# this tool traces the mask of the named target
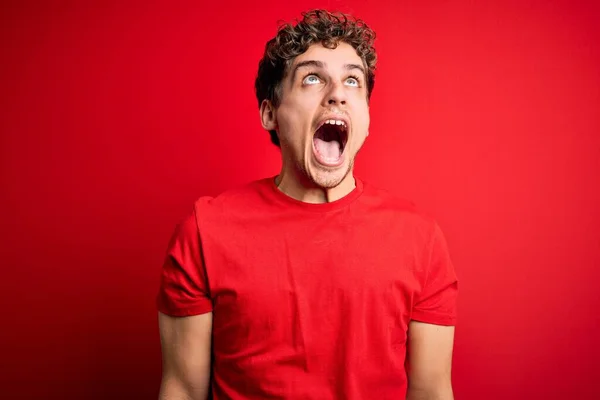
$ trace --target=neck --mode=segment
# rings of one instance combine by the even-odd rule
[[[286,168],[284,164],[280,173],[276,178],[276,183],[280,191],[297,200],[312,204],[329,203],[340,199],[352,192],[356,186],[355,179],[351,170],[336,187],[328,188],[324,188],[317,185],[313,182],[303,173],[296,169]]]

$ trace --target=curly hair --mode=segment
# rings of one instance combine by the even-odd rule
[[[279,104],[281,99],[281,83],[293,61],[296,57],[303,53],[312,45],[319,42],[325,47],[332,49],[336,48],[339,42],[345,42],[352,46],[362,60],[366,70],[367,100],[369,100],[374,86],[377,57],[373,44],[375,39],[375,32],[362,21],[342,13],[333,13],[323,10],[313,10],[302,13],[302,18],[295,26],[289,23],[280,26],[275,37],[266,43],[264,57],[260,60],[255,85],[256,96],[260,107],[263,100],[268,99],[276,108]],[[270,133],[273,144],[280,146],[276,131],[272,130]]]

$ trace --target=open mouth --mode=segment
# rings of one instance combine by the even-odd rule
[[[316,131],[313,137],[314,148],[322,160],[327,163],[334,163],[340,160],[348,139],[348,132],[346,123],[344,121],[331,119],[323,122],[319,128]]]

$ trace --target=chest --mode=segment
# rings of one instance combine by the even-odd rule
[[[279,220],[225,221],[202,234],[203,257],[213,306],[213,349],[217,367],[224,371],[243,371],[244,378],[278,386],[294,381],[305,371],[316,372],[309,376],[338,380],[342,365],[358,376],[371,376],[382,368],[396,376],[401,376],[404,365],[404,345],[414,297],[420,289],[421,280],[418,272],[421,262],[422,246],[414,235],[400,224],[393,224],[383,219],[379,222],[360,218],[345,219],[325,218],[306,221],[295,218],[289,221]],[[294,378],[285,379],[288,373]]]
[[[322,219],[304,223],[286,223],[282,221],[277,226],[267,223],[240,224],[228,227],[226,235],[205,236],[203,241],[204,255],[211,293],[217,309],[221,306],[237,313],[261,315],[277,313],[278,307],[292,300],[296,302],[306,302],[309,307],[317,308],[326,304],[344,310],[354,307],[359,303],[371,302],[375,306],[391,309],[403,307],[410,308],[413,296],[420,283],[417,272],[419,268],[421,249],[416,240],[396,225],[364,223],[359,219],[352,222]]]

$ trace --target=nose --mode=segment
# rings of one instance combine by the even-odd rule
[[[326,95],[325,99],[327,100],[327,105],[331,106],[332,105],[346,105],[346,94],[343,85],[339,83],[334,83],[336,84],[332,84],[330,89]]]

